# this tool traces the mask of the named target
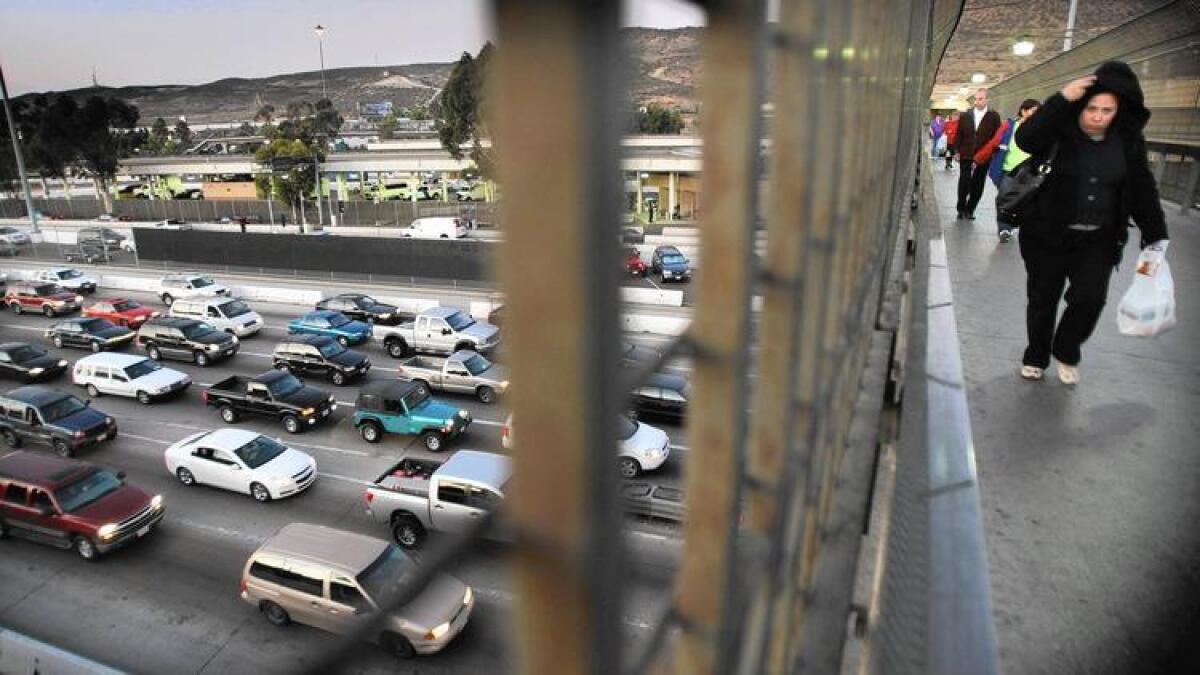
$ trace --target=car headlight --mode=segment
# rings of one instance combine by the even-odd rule
[[[40,367],[35,367],[31,369],[30,368],[29,374],[32,375],[36,375],[40,374],[44,372],[44,368]]]
[[[210,345],[206,345],[205,349],[209,351],[217,351],[222,347],[218,344],[208,344]]]
[[[62,367],[66,367],[69,363],[65,360],[61,360],[58,362],[58,366]]]
[[[239,339],[236,335],[232,335],[232,341],[234,344],[238,344],[239,340]]]
[[[439,639],[447,633],[450,627],[449,621],[434,628],[425,634],[425,640],[435,640]]]
[[[82,303],[84,299],[81,295],[76,295],[75,298],[75,302],[78,303]]]
[[[300,411],[300,416],[310,416],[315,413],[315,408],[309,407]]]
[[[463,602],[464,605],[468,605],[472,602],[473,598],[473,592],[472,588],[468,586],[465,591]]]
[[[151,501],[151,508],[157,510],[161,510],[163,507],[163,499],[162,495],[155,495]]]
[[[113,523],[108,523],[99,528],[98,535],[102,540],[110,540],[115,536],[118,530],[118,525]]]
[[[470,412],[466,410],[460,410],[457,415],[461,418],[465,420],[470,419]]]
[[[114,423],[114,419],[111,417],[106,417],[104,422],[108,425],[112,425]]]
[[[499,387],[498,388],[502,391],[506,391],[509,386],[510,382],[508,380],[504,380],[499,383]]]

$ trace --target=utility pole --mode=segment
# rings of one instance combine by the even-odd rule
[[[326,85],[323,52],[323,36],[326,30],[322,25],[318,24],[313,30],[318,38],[319,45],[322,91],[322,98],[328,99]]]
[[[14,149],[18,172],[22,185],[27,209],[32,225],[32,233],[36,234],[40,232],[38,224],[37,214],[33,206],[32,195],[25,168],[19,135],[10,103],[2,67],[0,65],[0,94],[2,98],[8,126]]]

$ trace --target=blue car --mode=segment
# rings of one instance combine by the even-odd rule
[[[288,334],[309,334],[326,336],[334,338],[343,346],[365,342],[372,336],[372,327],[367,323],[350,319],[340,312],[325,310],[318,310],[306,314],[288,323]]]

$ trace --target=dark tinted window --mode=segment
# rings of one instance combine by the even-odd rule
[[[330,599],[334,602],[355,608],[359,610],[370,610],[371,606],[356,587],[337,582],[330,582]]]
[[[439,485],[438,494],[438,500],[444,502],[459,504],[467,504],[467,491],[465,487],[456,485],[443,483]]]
[[[16,485],[9,485],[4,492],[3,499],[4,502],[25,506],[28,491],[25,487]]]
[[[252,564],[250,572],[252,576],[302,592],[319,597],[323,596],[323,580],[312,577],[296,572],[256,562]]]

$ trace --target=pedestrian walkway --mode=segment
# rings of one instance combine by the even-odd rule
[[[947,172],[939,161],[933,165],[938,206],[946,243],[984,512],[995,623],[1002,673],[1180,673],[1200,661],[1200,218],[1180,216],[1178,206],[1164,202],[1172,242],[1168,256],[1176,282],[1179,326],[1154,340],[1124,337],[1116,329],[1115,308],[1132,278],[1138,235],[1133,231],[1123,264],[1114,274],[1104,315],[1092,339],[1084,345],[1080,384],[1073,389],[1059,383],[1052,365],[1044,382],[1027,382],[1017,376],[1025,340],[1025,274],[1017,243],[999,244],[995,224],[993,186],[989,184],[974,221],[955,221],[956,170]]]

